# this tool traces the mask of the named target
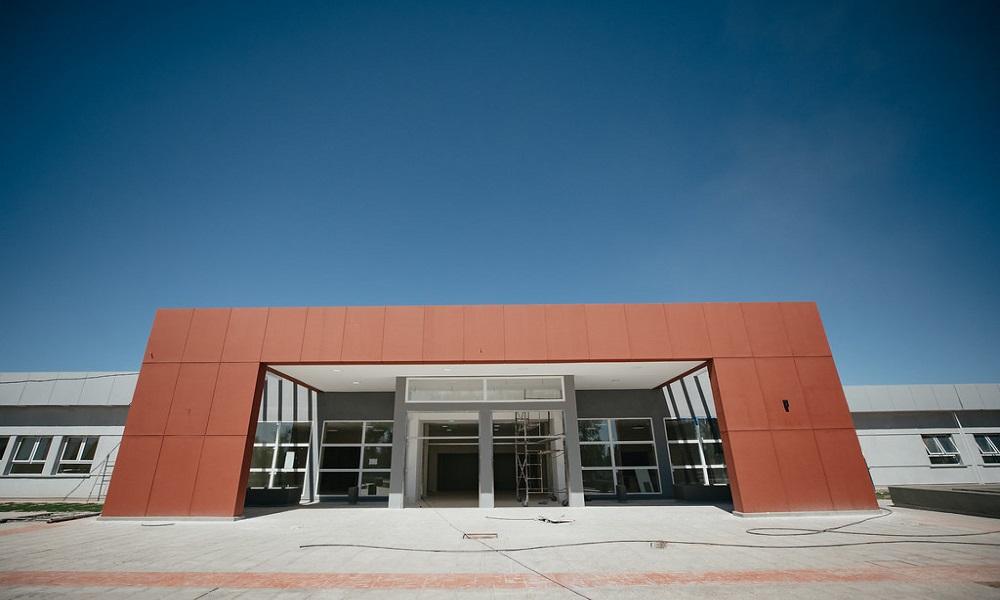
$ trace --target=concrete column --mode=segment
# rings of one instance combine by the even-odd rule
[[[404,508],[404,487],[406,472],[405,466],[406,456],[407,424],[405,398],[406,379],[402,377],[396,377],[396,384],[394,410],[394,418],[390,482],[388,508]]]
[[[582,469],[577,422],[578,421],[575,387],[575,381],[573,376],[564,376],[564,385],[566,397],[564,414],[566,431],[565,440],[565,451],[567,467],[567,483],[568,505],[572,507],[581,507],[585,506],[582,476]]]
[[[479,508],[494,508],[493,442],[492,410],[479,410],[478,414],[479,434]]]

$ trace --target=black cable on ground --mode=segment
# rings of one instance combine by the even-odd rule
[[[569,543],[512,548],[494,548],[483,543],[489,550],[469,550],[414,548],[360,544],[338,543],[301,544],[299,549],[327,547],[336,548],[353,548],[428,553],[480,553],[493,552],[504,553],[613,544],[633,544],[638,543],[654,545],[658,547],[673,545],[762,549],[810,549],[899,544],[939,544],[990,547],[1000,547],[1000,543],[936,540],[919,540],[915,539],[895,540],[874,540],[870,541],[823,544],[793,545],[769,545],[654,539],[622,539],[612,540]]]
[[[752,528],[744,530],[749,534],[770,537],[789,537],[815,535],[823,533],[833,533],[849,535],[861,535],[877,537],[910,538],[935,538],[979,536],[1000,533],[1000,530],[995,530],[983,532],[947,534],[904,534],[876,533],[849,531],[843,531],[843,529],[894,514],[890,509],[882,507],[880,514],[835,527],[820,529],[784,527],[768,527]]]
[[[566,590],[586,600],[592,600],[591,598],[547,575],[527,565],[513,557],[506,554],[504,550],[494,548],[482,540],[477,538],[472,538],[488,550],[478,552],[490,552],[498,554]],[[463,531],[457,527],[437,511],[434,506],[427,502],[428,507],[430,507],[435,514],[452,528],[463,535],[463,537],[467,537],[468,533]]]

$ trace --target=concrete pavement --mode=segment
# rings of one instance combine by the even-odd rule
[[[248,518],[234,522],[82,520],[56,524],[8,523],[0,525],[0,598],[94,597],[243,598],[586,598],[739,597],[751,596],[855,598],[861,595],[919,598],[1000,598],[1000,520],[906,509],[842,528],[871,515],[788,516],[740,518],[717,506],[672,504],[662,506],[518,507],[490,509],[434,507],[394,510],[371,506],[304,507],[292,510],[251,512]],[[464,533],[491,534],[485,539],[464,539]]]

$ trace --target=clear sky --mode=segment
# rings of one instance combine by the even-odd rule
[[[999,382],[1000,365],[1000,2],[409,2],[65,2],[6,0],[0,3],[0,371],[137,370],[156,307],[172,307],[812,300],[818,302],[844,384]]]

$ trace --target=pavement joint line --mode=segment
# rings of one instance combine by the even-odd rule
[[[715,585],[845,583],[929,582],[965,582],[1000,581],[1000,567],[996,563],[955,567],[872,568],[659,572],[593,572],[547,573],[543,576],[527,573],[415,573],[209,572],[31,571],[0,571],[0,587],[28,586],[33,587],[133,587],[247,589],[485,589],[513,589],[557,587],[553,580],[579,588]]]

